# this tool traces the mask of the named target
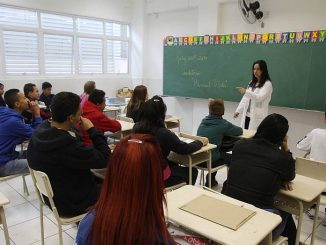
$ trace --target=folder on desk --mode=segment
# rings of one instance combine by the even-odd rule
[[[208,220],[226,227],[236,230],[248,220],[253,216],[254,216],[256,212],[240,206],[235,205],[225,201],[217,199],[213,197],[205,195],[201,195],[188,203],[179,208],[188,212]]]

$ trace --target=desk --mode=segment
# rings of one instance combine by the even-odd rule
[[[109,106],[126,106],[129,100],[129,98],[123,98],[113,97],[111,98],[107,97],[106,100],[106,105]]]
[[[297,229],[296,240],[296,245],[299,245],[300,236],[303,216],[305,211],[309,208],[316,203],[316,210],[319,210],[320,196],[323,191],[326,187],[326,182],[321,181],[300,175],[296,175],[296,177],[293,181],[293,190],[291,191],[280,190],[276,196],[274,200],[274,206],[277,208],[292,214],[299,216]],[[319,215],[315,215],[312,231],[311,240],[311,244],[314,244],[314,237],[316,225],[317,217]]]
[[[251,138],[255,135],[256,131],[254,130],[243,129],[243,134],[239,136],[235,136],[242,139],[247,139]]]
[[[134,123],[124,121],[120,120],[117,121],[121,124],[121,138],[122,138],[127,135],[131,133],[132,129],[133,129]]]
[[[4,209],[4,205],[9,204],[9,200],[0,192],[0,224],[3,224],[3,228],[5,239],[7,245],[10,245],[10,240],[8,232],[8,229],[6,221]]]
[[[168,159],[174,162],[178,163],[182,165],[188,166],[189,170],[189,184],[193,183],[192,182],[192,167],[196,165],[204,162],[208,162],[209,185],[209,188],[211,188],[211,150],[217,147],[216,145],[212,144],[207,144],[207,145],[202,147],[202,148],[195,152],[187,155],[180,154],[173,152],[169,153]],[[201,137],[198,136],[193,136],[181,133],[180,132],[180,136],[186,138],[194,140],[195,140]]]
[[[169,115],[166,115],[165,120],[166,127],[169,129],[176,128],[178,128],[178,132],[180,132],[180,119],[182,118],[178,117]]]
[[[114,106],[106,106],[104,110],[103,109],[103,113],[104,113],[108,116],[106,113],[110,113],[112,112],[114,113],[114,117],[115,119],[117,115],[120,111],[121,110],[120,107]]]
[[[176,224],[193,231],[201,235],[218,243],[231,245],[235,245],[272,244],[272,231],[281,221],[280,216],[274,214],[257,208],[252,205],[248,204],[215,192],[216,193],[192,186],[188,185],[167,193],[167,209],[165,214],[168,220]],[[246,208],[257,212],[256,214],[236,230],[236,231],[225,227],[207,220],[200,217],[179,209],[183,205],[203,194],[237,205],[242,205]],[[212,210],[212,212],[218,212],[218,210]]]

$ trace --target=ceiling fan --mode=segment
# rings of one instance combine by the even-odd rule
[[[260,6],[260,4],[258,1],[250,0],[238,0],[239,6],[241,13],[242,16],[246,22],[252,24],[256,22],[257,20],[261,20],[263,17],[263,12],[259,10]]]

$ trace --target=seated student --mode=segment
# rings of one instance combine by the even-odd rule
[[[40,110],[37,104],[30,102],[24,95],[24,94],[17,89],[10,89],[4,94],[5,101],[8,106],[9,107],[1,106],[0,109],[0,177],[17,174],[25,173],[29,172],[27,163],[27,159],[23,157],[23,152],[18,153],[15,149],[16,145],[20,144],[25,140],[30,138],[34,130],[42,121],[40,117]],[[21,113],[29,108],[33,116],[33,120],[30,126],[24,123]]]
[[[110,155],[110,151],[103,133],[95,128],[89,120],[81,117],[80,97],[72,92],[59,92],[53,99],[51,107],[53,121],[44,121],[34,133],[29,143],[27,153],[27,157],[30,168],[45,172],[49,177],[54,193],[54,201],[59,213],[66,216],[77,215],[85,212],[87,208],[94,204],[97,200],[100,189],[100,186],[89,169],[104,168],[107,166],[107,161]],[[94,146],[87,146],[83,143],[81,137],[73,130],[79,122],[83,129],[87,131]]]
[[[81,103],[82,108],[84,104],[88,99],[89,95],[96,89],[96,86],[94,81],[87,81],[84,85],[84,90],[83,94],[80,95]]]
[[[39,91],[35,84],[29,83],[28,83],[24,85],[24,93],[27,98],[31,101],[38,103],[39,97]],[[22,113],[25,123],[30,124],[33,118],[33,116],[29,110],[27,110]],[[50,112],[45,110],[42,107],[40,110],[40,114],[42,119],[50,118],[51,117]]]
[[[52,100],[54,96],[55,95],[51,93],[52,87],[52,86],[49,82],[45,82],[43,83],[42,84],[42,91],[43,91],[39,98],[39,101],[43,102],[46,106],[46,110],[45,108],[44,111],[46,114],[41,118],[46,119],[47,119],[51,118],[51,114],[50,107]]]
[[[166,202],[164,195],[164,185],[162,175],[162,164],[164,160],[160,147],[153,136],[144,134],[132,134],[122,139],[117,145],[109,162],[105,178],[99,199],[88,215],[80,222],[76,239],[77,245],[106,245],[113,244],[117,245],[150,244],[173,244],[173,241],[168,232],[164,216],[163,206]]]
[[[282,217],[282,222],[273,232],[273,238],[277,238],[280,235],[287,237],[290,245],[295,244],[296,228],[292,216],[285,212],[273,208],[273,199],[282,186],[289,190],[292,189],[289,182],[295,178],[295,162],[288,147],[287,138],[287,134],[289,126],[286,118],[278,114],[271,114],[261,122],[253,139],[241,140],[236,143],[233,149],[231,162],[228,174],[227,180],[224,184],[222,193],[239,200],[252,204],[259,208],[278,214]]]
[[[137,85],[134,90],[131,98],[127,106],[127,111],[126,116],[131,118],[133,119],[135,123],[139,121],[140,120],[139,115],[140,110],[144,103],[148,98],[148,95],[146,86],[142,85]]]
[[[297,148],[305,151],[310,152],[310,159],[313,160],[325,163],[326,165],[326,129],[316,128],[306,135],[302,140],[297,143]],[[315,205],[305,213],[312,219],[314,218],[315,214],[315,208],[314,210]],[[322,225],[326,227],[326,214],[322,221]],[[324,121],[326,125],[326,112],[325,110]],[[326,195],[326,192],[323,192],[322,195]]]
[[[226,120],[222,118],[225,110],[224,105],[224,101],[221,99],[214,99],[209,101],[209,115],[204,118],[199,126],[197,131],[197,135],[209,138],[209,143],[217,145],[217,148],[212,150],[212,158],[211,156],[212,167],[216,167],[220,165],[227,164],[228,166],[231,160],[231,155],[220,151],[220,147],[224,136],[237,136],[242,134],[243,132],[242,128],[234,125]],[[212,186],[216,186],[218,184],[215,178],[217,173],[215,171],[212,175]],[[206,177],[206,186],[208,186],[208,174]],[[203,167],[206,167],[207,163],[204,163]]]
[[[103,112],[105,108],[106,104],[105,103],[105,93],[104,91],[95,89],[89,96],[88,101],[86,101],[82,108],[83,111],[82,116],[89,119],[97,129],[102,131],[104,132],[109,131],[113,133],[121,130],[121,126],[119,122],[116,120],[109,119]],[[92,143],[88,136],[87,132],[83,130],[82,129],[83,139],[85,143],[86,144],[90,144]]]
[[[0,106],[6,106],[6,104],[3,98],[4,90],[4,86],[1,82],[0,84]]]
[[[200,149],[204,145],[208,144],[208,139],[204,138],[203,137],[202,141],[197,140],[190,143],[186,143],[182,141],[172,132],[166,128],[164,123],[166,111],[166,106],[164,103],[162,98],[158,96],[154,96],[153,98],[145,102],[142,108],[140,118],[142,119],[134,125],[133,132],[136,133],[149,133],[155,136],[159,143],[163,154],[166,160],[168,161],[167,157],[171,151],[181,154],[190,154]],[[189,183],[189,169],[186,167],[182,167],[175,163],[169,161],[169,167],[171,171],[170,175],[165,182],[165,186],[167,187],[178,184],[184,182]],[[195,184],[198,172],[196,168],[192,168],[192,184]]]

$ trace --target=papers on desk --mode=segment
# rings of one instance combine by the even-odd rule
[[[180,209],[208,220],[226,227],[236,230],[248,220],[253,216],[254,216],[256,212],[243,207],[232,204],[228,202],[223,201],[210,196],[205,195],[201,195],[184,205],[180,207]]]
[[[182,141],[186,143],[190,143],[194,141],[195,140],[187,138],[181,137],[179,135],[179,139]]]

